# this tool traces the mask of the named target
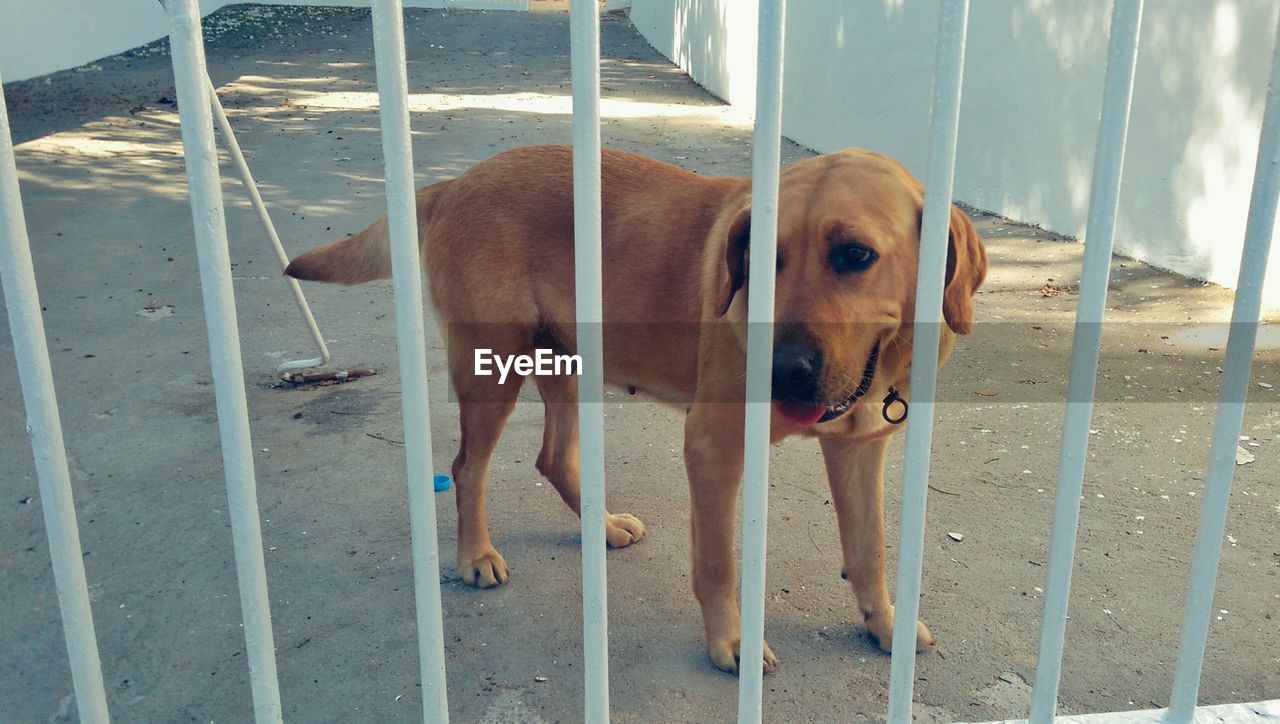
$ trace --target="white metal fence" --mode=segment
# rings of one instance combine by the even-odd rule
[[[197,0],[169,0],[171,43],[202,285],[256,721],[282,721],[239,342]],[[424,720],[447,722],[448,710],[435,505],[431,487],[431,451],[422,294],[410,137],[401,0],[375,0],[373,17],[402,388],[408,483]],[[1051,722],[1056,711],[1076,531],[1123,159],[1143,0],[1115,0],[1060,459],[1038,662],[1029,719]],[[916,297],[913,422],[907,433],[888,719],[910,722],[927,491],[950,203],[963,73],[969,0],[943,0],[938,39],[929,162]],[[599,25],[597,0],[571,0],[571,19],[578,352],[583,359],[581,409],[583,590],[586,721],[609,719],[604,497],[599,74]],[[0,274],[14,342],[80,718],[86,723],[109,720],[56,401],[4,101],[0,95]],[[1280,58],[1273,63],[1199,527],[1169,710],[1148,716],[1182,723],[1196,717],[1198,690],[1260,308],[1262,283],[1280,195]],[[759,80],[754,149],[751,247],[762,262],[750,265],[749,308],[749,324],[744,509],[742,659],[759,661],[763,650],[771,334],[780,139],[784,0],[760,0]],[[744,665],[740,678],[739,722],[762,719],[762,669]]]

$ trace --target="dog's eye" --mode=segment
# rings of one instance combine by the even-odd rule
[[[829,264],[837,274],[844,274],[864,271],[874,264],[879,255],[872,249],[857,243],[844,243],[833,247],[829,253]]]

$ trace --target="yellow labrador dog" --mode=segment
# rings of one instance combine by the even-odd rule
[[[882,489],[886,447],[906,409],[923,193],[921,185],[902,165],[880,154],[853,149],[801,160],[782,170],[779,206],[772,438],[817,437],[823,453],[839,524],[844,578],[850,582],[869,633],[886,652],[891,648],[894,613],[886,584]],[[691,490],[693,587],[702,610],[708,654],[718,668],[737,672],[740,627],[733,545],[735,514],[743,463],[745,281],[749,262],[750,180],[736,177],[707,177],[633,154],[606,150],[602,157],[605,379],[678,404],[686,410],[684,457]],[[433,302],[447,338],[450,374],[460,406],[461,446],[453,465],[458,513],[458,568],[465,583],[487,588],[508,581],[508,566],[490,541],[485,509],[487,467],[524,378],[476,375],[476,350],[491,350],[493,355],[532,355],[537,348],[568,354],[576,349],[571,148],[535,145],[504,152],[452,179],[422,188],[416,193],[421,243]],[[575,513],[580,512],[576,377],[533,376],[545,405],[544,442],[536,465]],[[386,219],[358,234],[315,248],[294,259],[285,273],[298,279],[353,284],[391,276]],[[966,214],[953,207],[943,308],[942,359],[973,323],[972,297],[987,273],[984,247]],[[606,515],[608,545],[621,548],[643,539],[646,529],[638,518],[624,513]],[[917,625],[917,649],[934,644],[927,627]],[[771,671],[779,662],[767,645],[761,665]]]

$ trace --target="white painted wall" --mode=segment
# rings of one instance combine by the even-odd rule
[[[633,23],[653,46],[683,69],[708,91],[732,104],[754,109],[757,35],[756,18],[758,11],[758,0],[632,0],[630,16]]]
[[[20,80],[74,67],[151,42],[167,34],[166,18],[158,0],[6,0],[0,7],[0,76],[6,82]],[[370,6],[372,0],[258,0],[258,4]],[[200,0],[202,12],[207,14],[237,0]],[[445,7],[445,0],[403,0],[406,7]]]
[[[81,65],[155,40],[166,33],[164,13],[157,0],[7,0],[0,11],[0,75],[6,83]],[[207,13],[225,4],[225,0],[201,0],[202,10]]]
[[[1146,3],[1117,233],[1117,251],[1183,274],[1231,286],[1236,280],[1279,5],[1272,0],[1164,0]],[[983,0],[971,4],[955,195],[968,203],[1066,234],[1083,236],[1101,95],[1111,3],[1107,0]],[[823,152],[857,144],[893,154],[923,178],[937,19],[936,3],[899,0],[796,0],[789,3],[783,126],[788,137]],[[753,106],[755,0],[633,0],[631,19],[649,41],[711,91],[736,105]],[[1266,295],[1268,306],[1280,306],[1280,252],[1271,255]]]

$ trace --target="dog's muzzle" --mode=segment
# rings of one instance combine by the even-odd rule
[[[837,419],[846,413],[862,397],[868,392],[873,383],[878,363],[879,342],[872,349],[858,385],[855,390],[842,400],[834,404],[824,405],[817,403],[788,400],[774,401],[775,409],[785,418],[800,425],[818,424]]]
[[[822,423],[838,418],[850,409],[856,401],[868,392],[874,380],[874,375],[878,364],[879,344],[877,341],[870,354],[859,384],[853,393],[843,401],[838,404],[828,406],[817,422]]]

